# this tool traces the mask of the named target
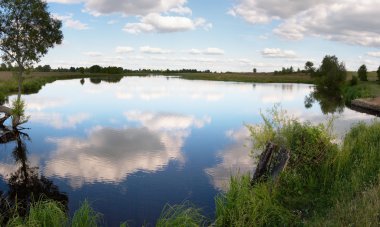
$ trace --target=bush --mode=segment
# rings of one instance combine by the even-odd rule
[[[369,80],[367,78],[367,69],[366,65],[363,64],[358,70],[358,76],[361,81],[365,81]]]
[[[352,79],[350,81],[350,85],[353,86],[358,84],[358,77],[356,76],[352,76]]]

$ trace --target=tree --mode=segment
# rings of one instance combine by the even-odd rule
[[[257,74],[255,73],[257,73],[257,69],[255,68],[253,68],[253,73]]]
[[[101,73],[102,69],[102,67],[98,65],[94,65],[90,67],[89,70],[90,73]]]
[[[379,65],[377,72],[377,76],[379,81],[380,81],[380,67]]]
[[[47,2],[40,0],[0,0],[0,49],[3,62],[9,65],[16,64],[18,73],[18,102],[21,102],[22,76],[24,71],[32,67],[34,63],[39,61],[41,57],[47,53],[48,49],[52,47],[56,44],[60,44],[63,38],[62,33],[60,29],[62,25],[61,21],[53,18],[47,10]],[[12,125],[14,129],[20,124],[18,116],[14,116],[12,109],[4,106],[0,106],[0,111],[6,115],[0,120],[3,121],[13,115]]]
[[[358,70],[358,76],[361,81],[367,81],[367,68],[365,64],[363,64]]]
[[[47,10],[47,2],[40,0],[0,0],[0,49],[2,52],[2,58],[4,62],[11,64],[16,62],[18,69],[18,98],[21,98],[22,76],[24,71],[30,67],[48,52],[48,49],[53,47],[56,44],[60,44],[63,38],[63,35],[60,29],[62,25],[61,21],[53,18]]]
[[[317,89],[321,92],[335,94],[341,93],[344,84],[346,80],[346,71],[345,66],[343,62],[339,62],[337,56],[330,56],[328,55],[324,57],[321,65],[317,71],[311,75],[316,78]]]
[[[305,67],[304,67],[307,73],[311,74],[312,73],[315,71],[314,64],[313,62],[309,61],[308,60],[305,64]]]

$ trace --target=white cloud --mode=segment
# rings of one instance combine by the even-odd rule
[[[263,57],[276,58],[294,58],[296,57],[296,53],[294,51],[290,50],[282,50],[278,48],[265,48],[261,53]]]
[[[187,0],[132,0],[70,0],[46,0],[49,2],[53,2],[70,4],[77,3],[84,3],[86,11],[93,15],[109,14],[116,13],[121,13],[125,15],[146,15],[150,13],[160,13],[167,12],[174,9],[179,9],[183,8],[187,1]]]
[[[190,54],[197,55],[202,54],[202,51],[198,49],[192,49],[187,52]]]
[[[118,23],[118,21],[116,20],[110,20],[106,22],[108,23],[106,24],[112,25]]]
[[[97,52],[91,51],[89,52],[83,52],[84,55],[91,57],[100,57],[104,55],[100,52]]]
[[[368,56],[380,58],[380,52],[368,52],[367,54]]]
[[[163,33],[178,32],[183,31],[194,30],[199,27],[206,29],[204,30],[208,30],[212,27],[212,23],[207,23],[206,19],[200,18],[193,20],[187,17],[179,16],[163,16],[154,12],[143,17],[141,17],[139,22],[135,23],[129,23],[124,26],[123,30],[128,33],[134,34],[155,32],[159,33]]]
[[[182,15],[190,15],[192,14],[192,10],[190,8],[181,6],[178,6],[178,7],[170,9],[169,11],[175,13]]]
[[[134,48],[126,46],[118,46],[117,48],[116,46],[115,52],[119,54],[124,54],[134,52]]]
[[[380,20],[373,19],[378,17],[378,7],[380,4],[380,0],[369,0],[361,1],[359,5],[357,1],[349,0],[342,0],[338,1],[326,0],[315,1],[311,0],[300,1],[288,0],[281,1],[275,0],[239,0],[237,4],[228,13],[234,16],[238,16],[253,24],[268,23],[274,20],[278,20],[282,23],[274,29],[275,33],[289,39],[296,40],[302,39],[306,36],[320,37],[329,40],[344,42],[350,44],[369,46],[380,46]]]
[[[72,14],[66,15],[53,14],[53,18],[54,17],[57,19],[62,20],[65,27],[77,30],[85,30],[89,29],[89,26],[86,24],[81,22],[81,21],[73,19],[73,15]]]
[[[196,55],[202,54],[207,55],[224,55],[225,51],[219,48],[207,48],[203,50],[195,49],[190,49],[188,52],[189,54]]]
[[[217,48],[208,48],[202,52],[207,55],[224,55],[225,51],[224,53],[224,50]]]
[[[172,52],[170,50],[166,50],[164,49],[158,48],[147,46],[142,46],[144,47],[140,47],[140,51],[143,53],[150,54],[167,54]]]

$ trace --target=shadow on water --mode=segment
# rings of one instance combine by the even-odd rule
[[[17,166],[17,170],[10,174],[5,180],[8,186],[8,192],[0,191],[0,215],[2,218],[3,223],[1,225],[5,224],[15,213],[14,212],[23,217],[27,214],[32,202],[44,199],[54,200],[60,202],[65,208],[67,211],[68,198],[66,194],[59,191],[58,186],[54,185],[52,181],[48,179],[39,173],[39,167],[35,166],[31,166],[28,160],[28,153],[25,141],[31,140],[27,134],[17,130],[12,130],[2,127],[0,133],[0,144],[16,144],[12,151],[12,154],[15,161],[15,166]]]
[[[345,104],[344,99],[342,94],[339,90],[333,91],[326,89],[316,87],[313,92],[309,95],[305,97],[305,102],[304,100],[305,106],[307,109],[311,108],[315,102],[318,102],[321,108],[321,111],[325,114],[342,113],[345,107]]]

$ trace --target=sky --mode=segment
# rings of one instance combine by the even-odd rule
[[[60,67],[83,66],[88,67],[95,64],[103,66],[119,66],[130,69],[177,69],[188,68],[201,70],[247,72],[255,68],[260,72],[279,70],[283,67],[303,68],[306,61],[312,61],[317,67],[325,55],[335,55],[346,64],[346,69],[355,71],[364,63],[369,70],[376,70],[380,64],[380,21],[379,16],[380,0],[207,0],[46,0],[52,16],[62,20],[64,39],[62,44],[53,48],[38,64],[43,65],[48,64],[55,68]]]

